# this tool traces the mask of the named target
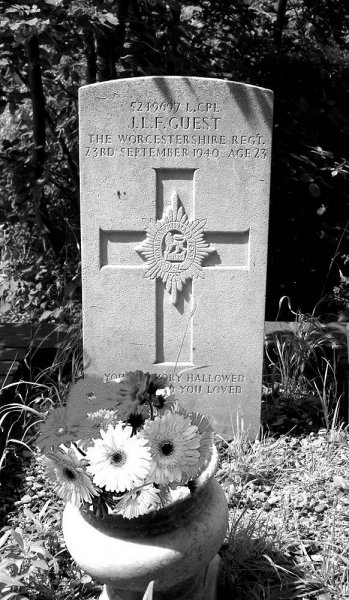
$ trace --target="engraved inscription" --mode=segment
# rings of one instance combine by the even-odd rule
[[[267,159],[269,149],[262,147],[266,145],[261,135],[245,136],[247,135],[231,136],[231,142],[226,135],[204,134],[171,134],[137,133],[127,134],[121,133],[116,136],[116,140],[110,135],[96,135],[89,134],[89,144],[85,146],[85,157],[94,158],[110,158],[118,156],[125,158],[156,158],[154,159],[191,157],[198,158],[212,158],[225,157],[237,159]],[[251,146],[246,146],[244,142],[239,144],[232,140],[239,139],[249,139]],[[106,140],[100,143],[101,138]]]
[[[100,132],[88,134],[84,153],[85,157],[97,159],[119,157],[123,159],[133,159],[152,158],[156,159],[177,158],[213,159],[220,158],[228,158],[232,160],[265,160],[269,155],[266,139],[260,132],[253,133],[237,132],[233,123],[223,125],[223,106],[215,102],[181,102],[176,100],[162,101],[142,101],[137,99],[130,103],[129,114],[125,113],[125,122],[124,129],[115,134]]]
[[[158,277],[164,282],[166,290],[171,294],[172,303],[176,305],[178,295],[187,279],[204,277],[201,262],[210,254],[216,250],[203,239],[203,230],[206,220],[198,220],[190,221],[183,208],[179,206],[178,194],[174,191],[172,195],[172,205],[167,208],[161,220],[149,220],[147,230],[147,238],[134,249],[147,259],[148,268],[144,276],[153,279]]]
[[[150,102],[132,101],[130,104],[132,110],[138,112],[171,112],[176,113],[180,110],[190,113],[193,112],[206,113],[217,113],[221,112],[217,102],[200,102],[196,103],[182,102],[177,102],[173,100],[165,101],[160,101]]]
[[[219,117],[173,116],[166,119],[160,116],[150,117],[143,116],[139,117],[132,117],[129,127],[131,129],[166,129],[166,127],[175,130],[202,130],[207,131],[212,130],[217,131],[220,122],[223,118]]]
[[[250,270],[250,229],[238,231],[219,231],[206,228],[206,219],[194,219],[195,193],[194,176],[196,169],[156,169],[156,209],[153,219],[142,219],[148,222],[147,232],[142,227],[135,230],[109,230],[100,229],[100,268],[106,275],[116,269],[123,273],[140,269],[148,279],[145,289],[155,290],[155,341],[153,362],[158,365],[162,364],[171,365],[176,369],[192,367],[195,361],[194,356],[195,307],[196,295],[193,279],[199,277],[205,281],[201,293],[205,293],[206,279],[211,279],[212,271]],[[217,389],[213,386],[208,393],[218,393]],[[169,293],[173,303],[167,301]],[[179,207],[179,193],[182,201]],[[142,264],[141,256],[145,259]]]
[[[245,375],[232,373],[204,373],[180,372],[167,375],[169,382],[171,391],[179,395],[184,394],[198,394],[227,395],[244,394],[244,384],[246,380]],[[124,376],[124,373],[112,372],[114,373],[105,373],[103,379],[106,382],[118,379]],[[166,376],[166,373],[161,374]]]
[[[265,146],[265,141],[261,135],[257,134],[258,135],[235,135],[231,136],[231,144],[232,146],[229,151],[228,158],[240,158],[267,159],[267,149],[261,146]]]

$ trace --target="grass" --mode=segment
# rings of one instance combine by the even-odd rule
[[[243,431],[227,443],[217,437],[221,460],[217,477],[225,491],[230,513],[229,532],[221,550],[222,566],[219,583],[218,600],[237,598],[241,600],[284,600],[293,598],[327,600],[340,600],[349,597],[349,522],[346,518],[349,501],[349,482],[346,478],[349,455],[349,436],[347,428],[340,424],[338,408],[340,398],[336,377],[337,356],[330,356],[326,350],[330,339],[319,322],[301,316],[296,323],[295,335],[282,338],[267,351],[262,416],[264,434],[257,440],[249,440]],[[81,343],[75,329],[51,368],[34,376],[32,382],[22,383],[13,406],[0,409],[0,426],[9,418],[9,410],[22,420],[23,434],[11,437],[20,444],[10,443],[6,466],[3,460],[0,514],[4,520],[0,534],[0,595],[3,600],[69,600],[77,597],[88,600],[97,596],[101,586],[80,570],[69,557],[62,536],[60,523],[63,504],[54,497],[29,449],[34,424],[48,404],[62,401],[69,381],[73,380],[81,370]]]
[[[229,444],[217,439],[220,448],[221,464],[217,477],[225,491],[230,511],[230,525],[226,540],[221,550],[222,562],[218,600],[236,597],[242,600],[281,600],[291,598],[329,600],[349,598],[349,524],[346,518],[346,510],[349,504],[349,483],[346,478],[349,455],[348,430],[339,426],[328,433],[325,429],[306,435],[282,435],[277,438],[266,436],[261,440],[249,441],[242,433]],[[24,476],[17,481],[16,491],[17,504],[4,514],[7,524],[0,535],[7,535],[0,550],[2,560],[12,556],[21,566],[20,574],[23,585],[17,589],[19,598],[33,600],[67,600],[78,595],[82,599],[95,598],[101,585],[85,576],[69,557],[62,536],[60,522],[63,505],[48,488],[43,475],[34,459],[23,464]],[[21,499],[32,493],[35,481],[34,497],[30,503],[23,503]],[[10,470],[17,464],[11,456]],[[16,586],[14,581],[11,590],[15,594]],[[0,563],[0,574],[4,571]]]
[[[329,432],[324,429],[307,435],[295,436],[281,436],[277,439],[268,437],[259,442],[252,443],[242,439],[227,446],[219,477],[227,495],[230,511],[230,534],[223,548],[224,563],[223,590],[221,598],[229,597],[226,591],[242,600],[251,598],[271,600],[293,598],[321,598],[325,600],[348,598],[349,590],[349,562],[347,558],[349,546],[349,526],[344,514],[349,503],[349,484],[346,480],[347,464],[349,456],[348,431],[341,426]]]
[[[64,345],[58,348],[52,364],[44,369],[33,369],[32,364],[35,354],[41,348],[38,346],[34,352],[30,348],[24,360],[28,369],[28,379],[9,384],[4,383],[0,389],[0,430],[1,434],[0,453],[0,472],[4,465],[9,449],[14,446],[22,445],[30,449],[26,442],[31,443],[35,437],[35,425],[42,420],[46,410],[52,405],[56,406],[62,403],[70,383],[82,374],[82,353],[81,326],[73,325],[67,329]],[[13,402],[5,403],[1,399],[9,396],[14,398]]]

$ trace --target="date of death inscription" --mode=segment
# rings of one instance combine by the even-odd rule
[[[245,376],[241,374],[237,374],[227,373],[223,374],[213,373],[205,373],[195,374],[187,372],[167,375],[171,391],[176,393],[180,396],[182,394],[202,394],[217,395],[243,394],[243,385],[245,381]],[[114,381],[124,376],[124,373],[105,373],[103,378],[104,382]]]
[[[106,134],[89,134],[87,143],[84,150],[84,157],[96,159],[119,157],[130,159],[152,158],[156,159],[175,158],[196,158],[201,159],[210,158],[249,159],[265,160],[268,156],[269,149],[264,147],[266,143],[264,137],[258,133],[251,135],[226,135],[210,133],[172,133],[163,134],[151,133],[121,133],[116,135]]]

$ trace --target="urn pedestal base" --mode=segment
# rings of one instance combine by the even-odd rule
[[[158,592],[154,588],[152,600],[216,600],[217,596],[217,587],[218,577],[221,560],[218,553],[209,564],[207,568],[203,569],[198,575],[190,578],[189,580],[183,581],[177,586],[172,586],[171,589]],[[128,590],[121,590],[117,587],[109,586],[105,585],[99,600],[143,600],[145,594],[137,592],[132,592]]]

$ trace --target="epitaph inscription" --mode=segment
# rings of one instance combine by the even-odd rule
[[[203,372],[199,374],[192,372],[181,372],[166,374],[168,378],[170,390],[179,396],[183,394],[208,394],[218,398],[219,395],[240,394],[244,393],[244,385],[246,382],[246,375],[230,373],[215,373]],[[104,373],[103,379],[106,383],[123,377],[126,373],[114,372],[109,373]]]

